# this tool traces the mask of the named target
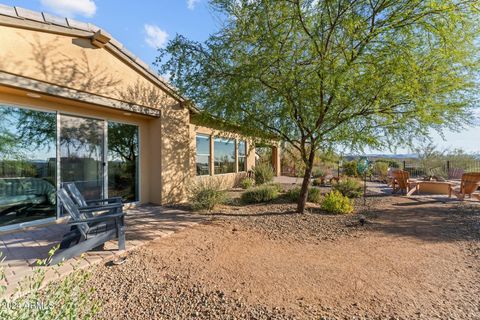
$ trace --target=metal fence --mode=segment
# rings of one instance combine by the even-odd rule
[[[431,160],[411,159],[401,161],[401,169],[409,172],[412,178],[417,178],[429,176],[435,176],[450,179],[460,179],[462,174],[468,172],[480,172],[480,160]]]

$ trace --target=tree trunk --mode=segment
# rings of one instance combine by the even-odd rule
[[[309,162],[306,167],[304,175],[301,189],[299,199],[298,198],[297,211],[299,213],[304,213],[307,200],[308,196],[308,189],[310,181],[311,173],[312,175],[313,164]]]

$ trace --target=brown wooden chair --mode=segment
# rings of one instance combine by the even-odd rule
[[[462,175],[461,182],[460,186],[452,187],[451,186],[449,196],[451,197],[452,193],[456,195],[460,200],[464,200],[467,194],[471,198],[472,194],[476,198],[480,200],[480,194],[475,194],[480,185],[480,172],[473,172],[471,173],[465,173]]]
[[[394,179],[392,185],[393,190],[392,193],[395,193],[401,190],[403,194],[407,194],[412,189],[416,188],[416,182],[411,180],[410,179],[409,174],[407,171],[401,170],[396,170],[392,172],[392,175]]]

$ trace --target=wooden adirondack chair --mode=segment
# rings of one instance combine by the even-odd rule
[[[480,200],[480,194],[475,194],[480,185],[480,172],[474,173],[463,173],[460,186],[452,187],[450,188],[450,192],[449,196],[451,197],[452,193],[456,195],[460,200],[464,200],[466,195],[472,196],[472,195],[476,198]]]
[[[113,207],[111,208],[122,206],[122,197],[115,197],[102,199],[88,200],[85,199],[77,187],[74,182],[63,183],[63,187],[67,190],[70,195],[71,199],[81,208],[106,207]]]
[[[90,250],[103,247],[104,243],[110,240],[118,239],[118,246],[119,250],[125,250],[125,235],[124,214],[120,207],[113,208],[99,207],[95,207],[79,208],[73,201],[65,189],[61,188],[57,193],[58,199],[72,219],[68,223],[74,227],[64,235],[58,250],[52,257],[49,263],[51,265],[57,264],[63,261],[79,255]],[[94,215],[95,212],[105,212],[100,215]]]
[[[405,194],[408,194],[410,190],[416,188],[416,182],[410,180],[409,174],[407,171],[401,170],[396,170],[392,172],[392,175],[394,180],[392,184],[393,191],[391,192],[394,193],[401,191]]]

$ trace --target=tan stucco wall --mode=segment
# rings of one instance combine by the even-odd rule
[[[4,26],[0,26],[0,70],[14,74],[82,91],[158,109],[164,105],[174,103],[172,98],[124,61],[110,52],[105,48],[97,48],[90,43],[90,39]]]
[[[255,149],[253,141],[251,139],[245,138],[240,135],[234,133],[221,131],[193,124],[190,124],[190,149],[192,150],[190,160],[191,175],[194,179],[199,180],[206,179],[211,180],[215,180],[222,184],[225,188],[229,188],[238,185],[239,181],[255,166]],[[247,155],[246,162],[247,172],[241,172],[216,175],[213,173],[214,151],[213,137],[221,137],[247,141],[246,142],[247,148]],[[196,135],[197,133],[211,136],[211,152],[210,175],[202,176],[196,176]]]

